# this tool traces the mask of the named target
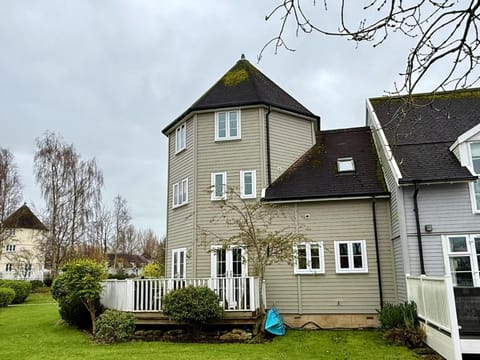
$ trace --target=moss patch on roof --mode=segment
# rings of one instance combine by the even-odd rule
[[[222,79],[224,85],[230,87],[236,86],[237,85],[244,81],[248,80],[249,76],[248,72],[243,68],[235,68],[230,71],[226,73]]]
[[[422,93],[407,95],[390,96],[386,96],[371,98],[370,101],[373,105],[384,102],[403,102],[408,104],[409,100],[414,101],[418,100],[430,102],[436,100],[444,100],[464,98],[476,98],[480,97],[480,88],[474,88],[470,89],[464,89],[454,90],[432,93]]]

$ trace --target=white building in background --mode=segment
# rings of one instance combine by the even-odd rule
[[[7,236],[5,240],[0,255],[0,279],[9,279],[43,280],[44,268],[44,257],[40,250],[41,243],[48,230],[46,226],[39,220],[26,204],[25,204],[9,216],[3,223]]]

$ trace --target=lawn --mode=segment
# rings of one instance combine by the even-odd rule
[[[186,344],[155,342],[136,342],[113,345],[99,345],[91,342],[89,335],[68,327],[59,319],[57,307],[48,294],[32,294],[24,305],[0,309],[0,358],[5,359],[127,359],[139,359],[143,360],[154,359],[216,359],[337,359],[341,360],[352,359],[419,359],[406,348],[387,345],[382,339],[380,331],[288,331],[287,336],[275,338],[272,342],[261,344]]]

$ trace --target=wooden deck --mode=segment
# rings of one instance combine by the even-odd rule
[[[259,317],[256,312],[224,312],[223,318],[207,322],[210,325],[254,325]],[[136,325],[183,325],[171,320],[165,315],[161,312],[135,312],[131,313],[136,317]]]

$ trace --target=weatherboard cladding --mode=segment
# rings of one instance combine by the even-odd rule
[[[476,178],[464,167],[459,162],[449,148],[459,136],[480,123],[480,89],[471,89],[432,94],[412,95],[413,104],[407,97],[392,97],[376,98],[370,100],[375,110],[378,119],[386,136],[402,175],[401,183],[472,180]]]
[[[265,200],[269,201],[282,200],[298,200],[307,199],[380,195],[388,194],[381,167],[376,154],[370,130],[368,127],[324,131],[318,132],[316,144],[280,176],[266,191]],[[337,158],[352,157],[355,163],[355,171],[343,173],[337,172]]]
[[[242,58],[219,80],[204,94],[182,114],[165,128],[162,132],[165,134],[176,125],[179,121],[192,112],[213,109],[254,105],[263,105],[276,107],[291,112],[309,117],[313,119],[318,119],[318,117],[312,113],[256,68],[247,60]]]

